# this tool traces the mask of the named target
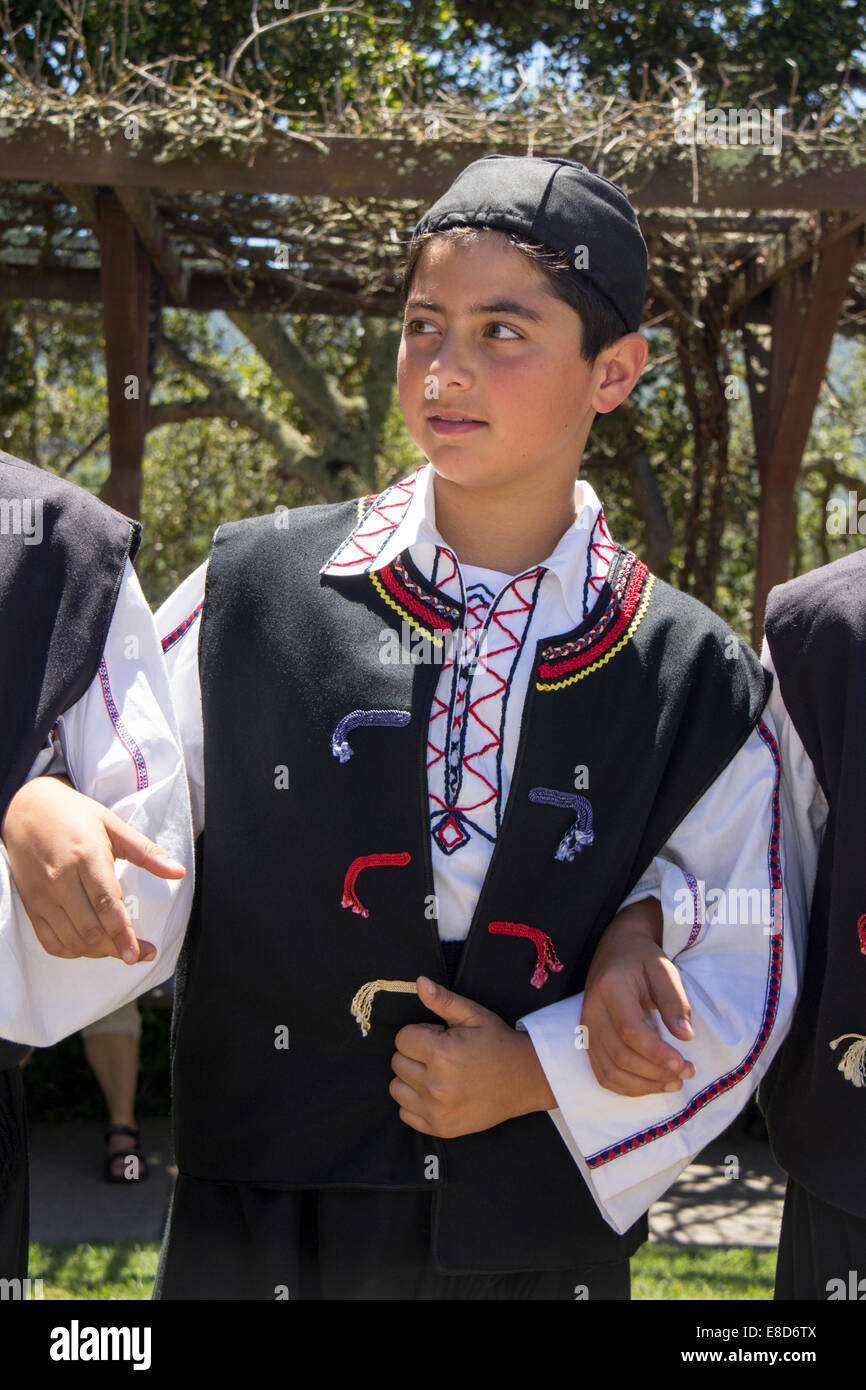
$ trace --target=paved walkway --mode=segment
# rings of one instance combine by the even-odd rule
[[[747,1246],[776,1249],[778,1242],[786,1177],[774,1161],[767,1142],[724,1136],[707,1148],[683,1173],[666,1195],[652,1207],[650,1217],[651,1239],[676,1244]]]
[[[103,1127],[92,1120],[30,1125],[31,1168],[31,1240],[43,1242],[109,1242],[127,1239],[159,1241],[163,1232],[174,1174],[168,1119],[149,1119],[141,1123],[143,1149],[151,1171],[148,1180],[128,1186],[103,1181]],[[679,1244],[742,1245],[769,1248],[777,1246],[785,1179],[764,1142],[727,1136],[707,1148],[651,1211],[651,1239]]]
[[[150,1170],[146,1181],[120,1185],[106,1182],[103,1177],[105,1146],[103,1140],[105,1125],[89,1120],[72,1120],[59,1123],[33,1123],[29,1125],[31,1172],[31,1240],[41,1242],[113,1242],[131,1238],[158,1242],[162,1237],[174,1175],[168,1118],[150,1118],[140,1124],[143,1151]]]

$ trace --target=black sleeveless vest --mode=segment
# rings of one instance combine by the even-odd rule
[[[848,1049],[866,1034],[866,549],[773,589],[767,603],[766,632],[783,699],[830,806],[821,849],[809,924],[804,983],[791,1028],[761,1090],[772,1148],[779,1162],[799,1183],[821,1199],[864,1219],[866,1213],[863,1167],[866,1153],[866,1090],[845,1077],[838,1067]]]
[[[0,451],[0,729],[0,820],[25,778],[56,719],[84,694],[97,672],[127,558],[135,559],[142,529],[82,489]],[[0,1039],[0,1069],[14,1065],[29,1049]]]
[[[213,542],[199,643],[205,739],[206,826],[198,901],[179,968],[174,1041],[175,1148],[180,1172],[199,1178],[278,1187],[363,1187],[436,1190],[433,1258],[438,1268],[461,1272],[557,1268],[624,1258],[646,1237],[643,1220],[621,1238],[605,1223],[550,1117],[539,1112],[454,1141],[431,1139],[403,1125],[388,1091],[395,1034],[406,1023],[432,1020],[414,995],[381,991],[373,999],[366,1037],[349,1008],[360,987],[377,980],[447,979],[434,916],[426,764],[428,717],[441,665],[382,662],[383,634],[407,621],[436,647],[463,618],[406,558],[374,574],[334,577],[318,573],[358,517],[358,503],[307,508],[221,527]],[[577,630],[539,643],[504,817],[453,986],[508,1021],[581,990],[598,938],[652,857],[745,740],[763,710],[769,686],[753,652],[725,659],[726,625],[695,601],[651,577],[635,556],[619,549],[595,608]],[[562,849],[575,841],[574,767],[586,764],[593,839],[570,857]],[[345,717],[355,711],[386,712],[347,731]]]

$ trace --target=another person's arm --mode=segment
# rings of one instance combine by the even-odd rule
[[[111,1011],[172,974],[189,914],[193,890],[193,839],[186,776],[166,664],[155,622],[128,564],[97,676],[81,700],[59,719],[53,735],[74,790],[51,779],[11,803],[3,827],[12,848],[0,847],[0,1036],[45,1046]],[[150,944],[143,963],[129,967],[119,959],[68,959],[77,946],[116,957],[118,940],[128,946],[135,936]],[[63,835],[58,835],[54,823],[33,818],[34,796],[48,794],[57,808],[64,797]],[[188,869],[185,875],[161,868],[149,841]],[[113,887],[109,865],[120,852],[136,855],[141,862],[119,864]],[[38,919],[47,943],[55,937],[55,947],[41,945],[28,918],[27,906]],[[35,763],[31,778],[53,764],[50,748]],[[10,872],[10,853],[24,887],[25,902]],[[20,833],[29,800],[29,835]],[[43,895],[33,874],[41,863]],[[53,878],[50,906],[43,886]],[[93,938],[103,932],[102,949]]]
[[[643,1094],[663,1088],[646,1079],[669,1080],[661,1063],[661,1041],[656,1030],[645,1019],[643,1009],[658,1008],[669,1031],[675,1032],[676,999],[686,1002],[685,1017],[691,1016],[680,974],[663,949],[663,920],[659,905],[650,898],[620,913],[607,930],[592,963],[585,991],[583,1020],[592,1023],[594,1037],[603,1041],[589,1053],[593,1072],[602,1085],[623,1095]],[[789,841],[793,840],[797,852],[786,857],[785,871],[789,896],[809,910],[828,807],[812,766],[783,702],[777,678],[767,708],[775,730],[781,763],[781,813]],[[772,660],[765,640],[762,653],[763,665],[775,676]],[[802,925],[803,911],[795,914],[794,928]],[[796,944],[802,959],[803,939]]]
[[[632,1094],[619,1094],[598,1083],[592,1062],[595,1033],[607,1027],[597,998],[586,1014],[584,994],[540,1010],[522,1019],[558,1104],[553,1119],[610,1225],[623,1231],[672,1183],[685,1165],[735,1118],[767,1069],[786,1032],[797,995],[807,906],[796,838],[780,821],[782,793],[778,748],[771,717],[767,716],[681,824],[655,862],[663,919],[662,951],[674,962],[691,1009],[692,1041],[673,1035],[657,1015],[650,1023],[665,1043],[695,1067],[694,1075],[670,1082],[676,1089],[666,1093],[623,1063],[642,1046],[639,1035],[625,1040],[625,1051],[614,1057],[614,1082],[632,1072]],[[624,1008],[633,1011],[634,992],[621,960]]]

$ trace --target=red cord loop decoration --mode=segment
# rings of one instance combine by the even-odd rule
[[[367,867],[396,866],[407,866],[411,860],[411,855],[407,852],[391,854],[373,854],[361,856],[353,860],[345,876],[341,907],[350,908],[355,913],[367,918],[370,914],[359,899],[355,890],[355,883],[360,872]]]
[[[518,923],[500,921],[490,923],[487,930],[492,933],[527,937],[536,945],[537,957],[536,967],[531,979],[533,987],[540,989],[548,980],[548,971],[562,972],[563,966],[554,949],[550,937],[539,929]]]
[[[857,926],[861,953],[866,957],[866,912],[859,918]]]

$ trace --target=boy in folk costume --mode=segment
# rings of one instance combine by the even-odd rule
[[[809,918],[803,985],[789,1032],[759,1094],[774,1155],[788,1174],[776,1276],[775,1299],[861,1300],[866,1292],[866,1216],[862,1172],[866,1135],[866,876],[861,849],[866,818],[866,736],[862,727],[866,700],[866,550],[861,550],[774,588],[768,596],[762,662],[775,679],[767,710],[777,730],[782,769],[781,815],[794,849],[785,879],[790,894],[801,906],[794,916],[798,924]],[[664,1080],[667,1074],[650,1056],[651,1032],[639,1021],[639,1002],[623,997],[623,972],[640,964],[674,971],[646,937],[639,950],[613,926],[593,964],[584,1010],[594,1037],[609,1039],[612,1050],[623,1048],[623,1028],[640,1031],[636,1045],[642,1068],[626,1076],[636,1051],[616,1077],[591,1060],[600,1084],[626,1095]]]
[[[132,964],[155,959],[152,945],[137,940],[121,906],[113,869],[114,853],[134,861],[126,877],[156,926],[162,913],[174,910],[182,927],[192,899],[192,880],[168,885],[162,878],[184,879],[184,867],[161,856],[125,820],[139,815],[144,801],[164,843],[182,858],[189,858],[188,799],[167,681],[160,670],[148,688],[155,712],[149,741],[134,745],[123,724],[145,680],[142,653],[155,666],[159,640],[131,564],[140,542],[140,528],[81,489],[3,452],[0,456],[0,645],[3,656],[0,692],[0,824],[14,794],[25,781],[44,775],[57,760],[84,791],[118,806],[124,820],[65,788],[52,789],[74,801],[78,834],[89,833],[102,866],[97,890],[107,894],[103,939],[97,947],[67,919],[73,940],[64,948],[48,930],[46,945],[66,955],[110,952]],[[31,1044],[42,1045],[92,1020],[91,1006],[76,999],[69,986],[94,987],[111,1011],[141,989],[148,970],[82,959],[71,965],[41,952],[29,928],[14,939],[9,929],[0,933],[0,977],[19,980],[15,1005],[4,1010],[0,1042],[0,1279],[25,1279],[28,1269],[28,1166],[21,1063]],[[5,860],[0,885],[0,919],[9,927],[13,912]],[[26,1002],[21,990],[34,956],[40,998]],[[42,1025],[43,1011],[52,1017],[53,1036]],[[51,866],[66,870],[58,853]],[[69,901],[73,919],[80,904]],[[148,776],[159,784],[148,792]]]
[[[776,1299],[862,1299],[866,1293],[866,1206],[862,1159],[866,1146],[866,871],[863,854],[866,790],[866,550],[862,550],[771,590],[766,609],[764,661],[776,674],[774,698],[804,876],[810,888],[814,879],[803,987],[786,1044],[768,1076],[761,1095],[773,1152],[788,1174],[776,1280]]]
[[[778,757],[773,730],[762,717],[769,684],[757,661],[710,611],[650,575],[639,559],[611,539],[597,496],[575,477],[595,412],[613,410],[635,385],[647,357],[640,328],[647,254],[632,208],[616,186],[567,160],[490,156],[469,166],[417,226],[404,283],[407,311],[397,373],[407,426],[429,462],[376,498],[286,512],[220,527],[209,559],[160,610],[201,849],[199,892],[178,973],[173,1073],[178,1180],[158,1284],[162,1298],[627,1298],[629,1257],[646,1236],[645,1209],[744,1102],[780,1042],[796,990],[796,961],[784,939]],[[659,1040],[655,1054],[671,1071],[665,1092],[624,1100],[599,1087],[587,1061],[580,994],[594,950],[616,910],[651,894],[661,901],[669,955],[674,937],[695,1006],[689,1063]],[[703,928],[698,879],[771,894],[771,926]],[[665,1005],[669,1033],[685,1040],[691,1030]],[[673,918],[683,893],[692,912]]]

